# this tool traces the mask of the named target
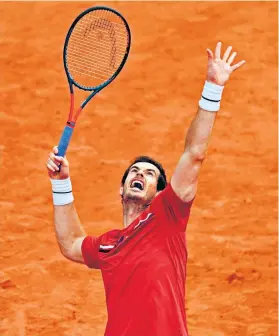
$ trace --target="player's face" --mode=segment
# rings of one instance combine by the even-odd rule
[[[123,201],[131,199],[129,200],[141,201],[141,203],[147,203],[151,201],[155,197],[157,193],[157,187],[158,177],[160,176],[160,172],[158,168],[151,163],[143,162],[138,162],[133,165],[130,169],[124,185],[121,189],[120,192],[123,197]]]

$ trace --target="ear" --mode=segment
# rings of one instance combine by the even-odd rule
[[[123,191],[124,189],[122,185],[120,187],[119,193],[122,198],[123,195]]]

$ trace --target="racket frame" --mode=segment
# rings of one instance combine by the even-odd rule
[[[105,6],[96,6],[87,9],[78,16],[73,22],[66,36],[64,44],[63,54],[63,58],[64,68],[66,73],[70,88],[70,92],[73,93],[73,84],[80,89],[87,91],[93,91],[91,95],[80,105],[84,107],[93,96],[110,83],[115,79],[122,69],[127,59],[130,49],[131,34],[129,26],[126,20],[120,13],[113,9]],[[96,10],[104,10],[112,12],[121,18],[126,28],[127,32],[128,41],[126,51],[122,61],[116,72],[107,80],[103,83],[97,86],[93,87],[87,87],[79,84],[72,78],[67,66],[67,61],[66,59],[68,43],[72,32],[76,25],[82,17]]]
[[[66,152],[69,143],[78,117],[83,109],[95,95],[109,84],[115,79],[122,69],[126,61],[129,54],[130,49],[131,37],[131,32],[128,24],[125,18],[117,11],[111,8],[104,6],[95,6],[87,9],[78,15],[71,25],[66,36],[64,44],[63,53],[63,62],[69,86],[70,94],[70,110],[67,122],[60,140],[58,147],[58,156],[64,156]],[[69,71],[67,64],[67,54],[68,44],[73,30],[80,19],[89,13],[96,10],[104,10],[110,12],[112,12],[121,18],[126,28],[128,41],[125,53],[122,61],[115,73],[107,80],[103,83],[97,86],[93,87],[89,87],[83,86],[76,82],[72,77]],[[92,91],[92,93],[82,102],[80,106],[77,110],[75,115],[73,117],[74,107],[74,86],[82,90],[87,91]]]

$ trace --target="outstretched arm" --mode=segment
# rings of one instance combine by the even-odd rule
[[[210,49],[207,49],[208,61],[206,81],[197,113],[189,128],[185,142],[184,152],[181,157],[171,179],[171,185],[177,195],[185,202],[191,201],[195,196],[197,189],[198,177],[202,163],[205,157],[210,137],[218,109],[219,111],[221,97],[224,86],[230,77],[231,73],[242,66],[246,61],[242,61],[232,65],[236,55],[236,51],[231,54],[232,46],[227,48],[221,59],[221,42],[217,42],[214,56]]]
[[[53,147],[53,153],[50,153],[46,166],[47,166],[49,176],[51,180],[53,192],[54,210],[54,223],[57,241],[61,252],[66,258],[79,263],[84,263],[84,262],[81,250],[82,242],[86,235],[82,227],[76,210],[74,204],[71,189],[72,189],[69,174],[69,164],[66,158],[55,156],[58,152],[57,147]],[[58,167],[60,164],[60,172]]]

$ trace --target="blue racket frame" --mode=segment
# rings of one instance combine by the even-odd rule
[[[70,109],[69,117],[59,142],[58,149],[58,156],[64,157],[71,139],[76,122],[79,115],[82,110],[95,95],[109,84],[115,79],[122,69],[126,61],[129,54],[131,41],[131,34],[129,26],[126,20],[120,13],[113,9],[105,6],[96,6],[87,9],[80,14],[73,22],[66,36],[63,53],[63,59],[64,67],[66,74],[69,86],[71,98]],[[104,10],[112,12],[121,18],[126,28],[127,32],[127,37],[128,41],[126,51],[124,55],[123,59],[119,67],[116,71],[110,78],[100,85],[93,87],[82,86],[73,79],[69,71],[67,63],[67,53],[68,43],[72,32],[76,25],[82,17],[91,12],[96,10]],[[76,113],[75,117],[72,116],[74,107],[74,86],[78,87],[79,89],[92,92],[82,103]]]

